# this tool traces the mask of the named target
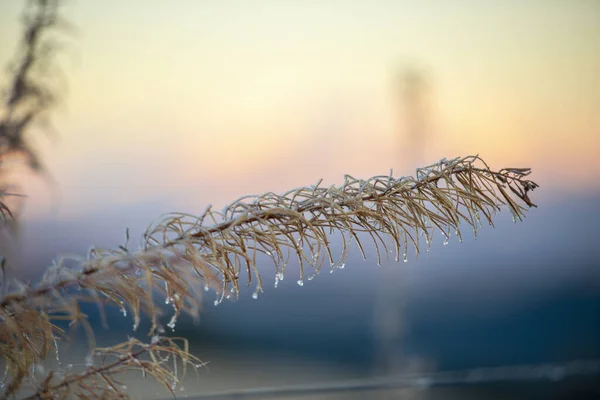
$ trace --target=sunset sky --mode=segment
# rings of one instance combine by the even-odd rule
[[[284,190],[325,179],[329,184],[341,182],[345,173],[364,177],[388,173],[391,167],[401,175],[412,173],[416,163],[478,153],[495,168],[530,165],[546,196],[552,190],[598,191],[600,168],[600,2],[559,0],[519,1],[308,1],[109,1],[67,0],[63,14],[78,29],[75,35],[62,39],[67,48],[57,61],[69,83],[62,107],[53,115],[61,140],[51,144],[40,135],[38,141],[60,190],[60,215],[75,216],[113,205],[159,200],[181,211],[200,212],[208,201],[220,206],[246,193]],[[427,81],[428,109],[424,160],[408,157],[398,79],[400,72],[409,68],[421,70]],[[23,2],[2,1],[0,16],[0,64],[5,66],[14,52],[20,33],[19,17]],[[41,183],[31,184],[27,216],[44,216],[54,209]]]

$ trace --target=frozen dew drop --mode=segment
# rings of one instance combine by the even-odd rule
[[[136,331],[139,326],[140,322],[140,317],[139,315],[135,315],[134,319],[133,330],[134,331]]]
[[[172,331],[175,331],[176,322],[177,318],[177,315],[173,315],[173,316],[167,325]]]
[[[304,285],[304,281],[302,280],[298,280],[297,283],[299,286],[303,286]]]
[[[52,337],[54,345],[55,356],[57,361],[59,365],[62,365],[62,363],[60,359],[59,350],[56,338],[53,334]]]
[[[93,366],[93,357],[92,355],[88,355],[85,357],[85,361],[84,361],[86,366],[89,367]]]

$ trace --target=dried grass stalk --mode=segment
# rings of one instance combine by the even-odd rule
[[[64,258],[52,265],[37,285],[12,282],[0,301],[0,354],[6,364],[4,393],[7,397],[17,392],[30,376],[30,371],[53,351],[58,353],[57,340],[66,336],[57,321],[66,320],[72,325],[82,325],[88,333],[91,351],[88,360],[95,360],[97,355],[114,356],[114,361],[101,360],[98,367],[91,361],[89,368],[78,374],[49,373],[44,380],[36,385],[34,398],[63,398],[75,395],[82,398],[126,398],[116,377],[119,373],[135,367],[152,376],[172,391],[179,380],[175,369],[162,362],[159,353],[170,353],[185,365],[199,366],[200,361],[162,335],[165,331],[159,321],[163,310],[154,303],[158,294],[174,309],[167,326],[173,330],[181,311],[198,316],[203,290],[212,289],[217,293],[216,305],[228,296],[238,296],[243,282],[254,283],[254,296],[263,291],[263,279],[258,265],[265,256],[273,262],[276,282],[282,280],[290,257],[298,258],[300,284],[316,275],[326,261],[331,270],[343,267],[350,241],[354,241],[365,259],[365,240],[373,241],[379,262],[393,250],[396,260],[406,259],[409,248],[413,247],[418,254],[423,236],[429,247],[435,231],[440,231],[449,239],[452,233],[462,240],[461,223],[466,223],[476,232],[485,220],[492,226],[495,213],[504,205],[511,210],[514,220],[521,220],[526,206],[534,206],[527,194],[538,185],[526,179],[530,169],[508,168],[493,172],[477,155],[440,162],[417,170],[416,177],[377,176],[364,180],[346,175],[342,186],[323,187],[320,180],[315,186],[297,188],[280,195],[272,193],[242,197],[218,213],[209,206],[201,215],[169,214],[147,229],[140,249],[132,253],[126,245],[114,250],[93,249],[82,259]],[[103,314],[105,304],[117,305],[125,316],[129,310],[133,317],[133,330],[139,326],[142,312],[150,318],[152,343],[144,344],[133,339],[109,349],[95,349],[92,330],[79,307],[80,301],[95,301]],[[338,235],[342,244],[341,253],[334,255],[330,244],[332,235]],[[150,361],[142,361],[140,355],[150,355]]]

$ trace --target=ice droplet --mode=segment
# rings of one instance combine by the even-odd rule
[[[304,281],[302,280],[298,280],[297,283],[299,286],[303,286],[304,285]]]
[[[56,338],[53,334],[52,336],[53,341],[54,345],[55,355],[57,361],[59,365],[62,365],[62,363],[60,359],[59,350]]]
[[[89,367],[93,366],[93,357],[92,355],[88,355],[85,357],[85,361],[84,361],[86,366]]]
[[[177,314],[173,315],[171,319],[167,325],[172,331],[175,331],[175,329],[177,318]]]

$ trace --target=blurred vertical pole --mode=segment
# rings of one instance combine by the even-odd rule
[[[408,163],[411,171],[420,166],[428,165],[430,160],[426,160],[426,149],[428,138],[427,100],[429,92],[426,76],[424,71],[413,68],[406,68],[400,71],[399,87],[400,113],[401,118],[400,129],[400,137],[405,139],[401,143],[400,154],[406,163]]]
[[[375,297],[374,316],[375,351],[374,370],[375,375],[385,375],[414,372],[421,368],[408,358],[403,348],[403,337],[406,330],[406,308],[408,299],[409,275],[405,264],[401,265],[391,265],[385,271],[381,271],[385,278],[381,280]],[[396,164],[404,169],[408,165],[413,172],[416,167],[428,164],[425,160],[427,140],[427,109],[426,105],[427,91],[427,84],[424,72],[418,69],[410,68],[402,68],[397,83],[394,89],[398,96],[400,122],[398,135],[400,144],[398,154],[400,162]],[[394,172],[397,177],[399,172]]]

